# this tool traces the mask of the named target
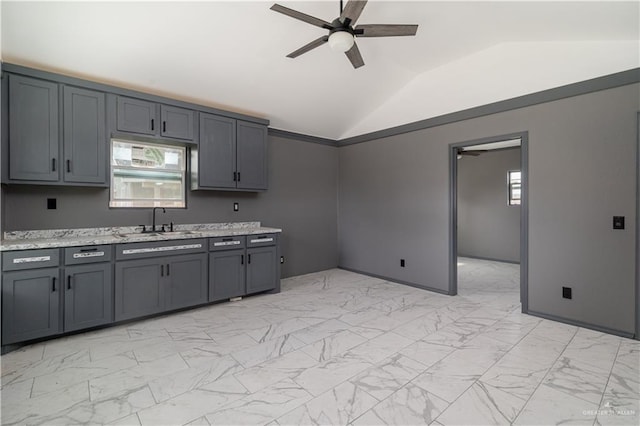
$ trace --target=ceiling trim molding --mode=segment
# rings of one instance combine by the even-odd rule
[[[302,134],[279,129],[272,128],[268,128],[268,134],[272,136],[290,139],[300,141],[313,143],[336,147],[338,146],[338,141],[331,139],[320,137]]]
[[[640,83],[640,67],[620,72],[542,91],[476,107],[427,119],[369,133],[339,140],[337,142],[338,147],[361,143],[420,130],[503,112],[590,93],[632,84]]]

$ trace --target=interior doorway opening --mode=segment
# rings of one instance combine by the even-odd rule
[[[449,294],[454,295],[482,291],[518,294],[523,313],[527,311],[527,226],[528,210],[527,187],[528,169],[527,165],[528,137],[526,132],[468,141],[450,145],[450,273]]]

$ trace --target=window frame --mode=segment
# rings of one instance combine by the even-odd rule
[[[522,201],[522,170],[507,170],[507,206],[520,206]],[[514,196],[514,190],[519,190],[519,196],[517,197]],[[511,176],[516,173],[520,176],[516,179]]]
[[[109,194],[109,208],[118,209],[133,209],[161,207],[175,209],[187,209],[188,169],[188,159],[189,151],[187,145],[141,141],[115,137],[110,139],[109,154],[109,177],[110,181]],[[181,199],[167,199],[147,198],[115,199],[115,179],[117,175],[116,170],[126,170],[137,171],[144,175],[145,171],[151,174],[162,175],[163,173],[170,174],[181,174],[180,180],[181,190]],[[168,170],[129,166],[119,166],[114,163],[114,143],[122,143],[154,148],[165,148],[182,151],[182,159],[177,170]],[[136,200],[147,204],[145,205],[135,205]],[[133,205],[118,205],[118,203],[129,203]],[[159,179],[155,182],[158,183],[163,179]],[[154,182],[150,178],[149,182]]]

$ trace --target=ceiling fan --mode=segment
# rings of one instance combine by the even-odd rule
[[[270,9],[283,14],[324,29],[329,30],[329,34],[321,37],[311,42],[287,55],[290,58],[295,58],[307,52],[328,42],[332,49],[344,52],[355,69],[365,64],[355,41],[355,37],[378,37],[401,36],[414,36],[417,31],[418,25],[376,24],[354,25],[365,7],[367,0],[349,0],[343,9],[343,1],[340,0],[340,16],[330,23],[326,21],[297,11],[277,4],[273,5]]]
[[[463,155],[464,156],[478,156],[482,154],[483,153],[487,152],[487,150],[466,150],[463,148],[458,148],[457,153],[457,159],[461,159]]]

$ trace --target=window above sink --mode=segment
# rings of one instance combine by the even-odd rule
[[[109,207],[123,208],[146,208],[153,207],[186,208],[186,147],[180,146],[112,139],[110,164],[111,186]]]

